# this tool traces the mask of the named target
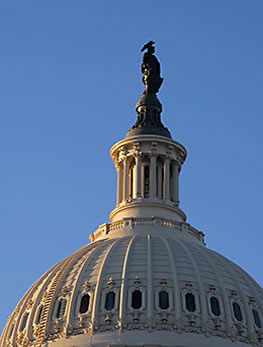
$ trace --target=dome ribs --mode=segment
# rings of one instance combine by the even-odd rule
[[[81,257],[86,251],[88,246],[86,246],[81,249],[70,256],[62,263],[61,267],[56,274],[53,280],[52,280],[50,288],[47,290],[47,294],[43,303],[43,309],[38,329],[38,333],[36,337],[39,342],[45,341],[48,337],[49,318],[51,320],[51,311],[52,305],[56,297],[56,293],[62,280],[63,280],[64,276],[69,268],[76,260],[76,258]]]
[[[147,237],[147,293],[146,291],[147,297],[147,317],[148,329],[150,330],[152,329],[153,319],[153,289],[152,270],[152,243],[150,234],[148,234]]]
[[[196,276],[199,289],[200,307],[201,313],[201,328],[203,328],[204,329],[207,323],[208,318],[207,311],[207,307],[205,297],[205,293],[199,270],[195,259],[190,250],[190,247],[187,247],[183,241],[178,239],[177,240],[177,241],[181,246],[182,247],[189,258],[191,262],[194,269],[195,275]]]
[[[122,269],[121,283],[120,296],[119,320],[119,328],[121,333],[122,331],[124,323],[125,324],[126,324],[125,319],[126,303],[127,291],[127,285],[128,279],[127,272],[129,260],[133,244],[134,244],[135,236],[133,236],[129,242],[128,246],[126,250]]]
[[[257,293],[256,289],[255,291],[255,286],[258,286],[252,278],[247,274],[248,280],[245,279],[245,274],[242,274],[242,270],[238,265],[234,264],[231,266],[234,266],[240,275],[240,277],[244,279],[244,280],[248,285],[250,289],[253,294],[254,298],[256,299],[256,303],[261,312],[263,312],[263,304],[262,306],[263,301]]]
[[[68,257],[64,263],[63,264],[61,268],[57,273],[48,291],[46,298],[44,302],[42,314],[40,324],[39,323],[38,341],[42,342],[46,339],[48,324],[48,319],[51,313],[50,314],[50,309],[54,300],[55,293],[57,288],[57,286],[62,278],[68,267],[70,265],[76,254],[71,255],[73,256]]]
[[[231,317],[231,313],[229,305],[226,303],[228,303],[228,299],[225,288],[221,280],[221,278],[219,274],[218,276],[218,271],[214,263],[208,255],[206,249],[201,248],[203,247],[198,247],[198,251],[202,253],[203,256],[209,264],[213,270],[215,276],[220,287],[221,293],[223,297],[224,314],[226,322],[226,330],[227,334],[231,334],[231,328],[232,330],[231,321],[232,321]],[[197,246],[193,246],[196,248],[197,250]]]
[[[247,300],[241,287],[239,281],[236,280],[236,270],[234,270],[229,262],[229,260],[220,255],[215,252],[213,252],[213,256],[217,258],[224,268],[230,275],[233,279],[237,290],[233,289],[229,295],[229,299],[231,299],[227,301],[231,304],[231,300],[235,300],[240,298],[244,309],[245,317],[243,317],[243,321],[241,322],[236,323],[232,321],[232,326],[236,326],[238,333],[242,337],[243,332],[244,334],[243,328],[244,326],[247,330],[247,337],[250,337],[253,333],[253,325]],[[232,329],[232,335],[233,333],[233,327]]]
[[[104,279],[103,277],[107,263],[110,261],[111,253],[116,247],[123,239],[121,237],[120,239],[114,240],[106,252],[103,258],[102,264],[101,264],[99,272],[97,279],[96,288],[95,287],[93,306],[91,320],[89,329],[89,333],[92,334],[99,328],[99,311],[100,297],[102,286],[103,281]]]
[[[52,276],[52,272],[53,268],[50,268],[46,273],[41,276],[39,280],[33,285],[31,287],[28,291],[20,301],[16,309],[11,317],[8,330],[6,332],[6,336],[3,336],[3,341],[6,341],[9,332],[13,322],[14,322],[14,326],[12,335],[10,339],[10,342],[12,345],[16,343],[17,332],[18,330],[20,320],[25,311],[27,305],[30,299],[32,299],[32,298],[34,294],[38,289],[40,285],[44,280],[46,281],[48,277]],[[28,323],[27,334],[29,334],[29,329],[32,330],[32,325],[31,327]],[[31,319],[30,317],[31,321],[33,317],[32,310],[31,312]],[[18,312],[17,318],[15,318],[15,317]],[[64,262],[62,261],[57,264]],[[30,332],[31,335],[31,331]]]
[[[172,252],[171,247],[166,239],[162,237],[163,238],[161,238],[167,250],[172,270],[172,274],[174,286],[174,308],[175,312],[174,317],[174,324],[176,324],[176,320],[179,320],[181,315],[181,310],[180,289],[177,271],[176,268],[175,263]]]
[[[107,247],[108,243],[105,245],[102,241],[102,243],[97,246],[98,247],[93,247],[90,251],[85,257],[86,258],[81,267],[76,277],[75,282],[73,286],[72,293],[74,293],[70,296],[69,303],[69,313],[67,316],[66,326],[74,326],[74,313],[75,315],[74,308],[75,303],[76,305],[77,298],[82,280],[86,270],[91,261],[103,248]]]

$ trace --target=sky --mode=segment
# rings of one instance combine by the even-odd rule
[[[263,0],[163,0],[108,1],[70,0],[2,0],[0,4],[0,227],[1,234],[0,251],[0,332],[24,292],[48,269],[89,242],[89,236],[100,225],[109,221],[109,214],[115,208],[116,190],[116,172],[108,151],[112,145],[123,138],[136,119],[135,106],[143,90],[140,69],[142,55],[139,49],[149,40],[156,40],[156,55],[160,61],[164,80],[159,96],[163,106],[162,120],[170,130],[174,138],[187,148],[188,157],[182,169],[180,179],[180,193],[181,207],[188,216],[188,222],[205,233],[207,246],[217,251],[241,266],[262,286],[263,282],[262,261],[262,232],[263,156],[262,118],[263,52],[262,40],[263,28]]]

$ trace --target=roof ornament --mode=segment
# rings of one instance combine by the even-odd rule
[[[164,80],[160,75],[161,68],[160,67],[160,63],[154,54],[156,50],[154,46],[155,42],[151,40],[142,47],[141,52],[146,51],[143,56],[141,67],[141,71],[143,75],[142,80],[145,86],[145,89],[141,97],[136,106],[137,117],[137,121],[127,133],[127,137],[139,135],[156,135],[171,138],[171,135],[169,131],[162,123],[161,119],[162,105],[156,96]]]
[[[141,50],[141,52],[145,51],[147,49],[147,53],[144,53],[141,67],[141,71],[143,75],[143,79],[142,80],[145,86],[145,90],[143,94],[157,94],[162,84],[164,79],[160,76],[160,64],[158,60],[154,54],[155,50],[155,48],[153,45],[156,43],[153,41],[149,41],[149,42],[145,44]]]

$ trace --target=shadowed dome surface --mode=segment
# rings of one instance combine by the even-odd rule
[[[5,346],[29,346],[48,341],[51,346],[87,346],[128,345],[132,331],[133,342],[138,342],[142,339],[151,345],[174,346],[179,345],[192,346],[193,334],[196,345],[211,346],[211,342],[218,346],[241,346],[248,343],[260,345],[261,332],[263,292],[259,285],[242,269],[222,256],[204,246],[202,234],[187,224],[155,219],[144,218],[120,222],[105,226],[96,240],[56,265],[37,281],[25,295],[10,318],[3,334],[3,339],[7,341]],[[177,343],[172,345],[175,338]]]

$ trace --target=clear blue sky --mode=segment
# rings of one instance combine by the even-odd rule
[[[163,120],[177,140],[183,143],[188,151],[188,158],[181,174],[181,206],[188,215],[188,221],[206,234],[207,245],[239,264],[262,285],[263,281],[262,262],[262,247],[263,141],[262,137],[263,35],[263,0],[238,0],[108,1],[66,0],[24,1],[3,0],[0,4],[0,225],[1,234],[0,255],[1,276],[0,297],[0,331],[22,295],[35,280],[57,262],[89,242],[89,234],[106,221],[115,204],[116,173],[109,155],[109,148],[124,136],[135,120],[135,105],[143,90],[140,71],[141,54],[139,49],[147,40],[155,40],[157,44],[156,54],[161,62],[164,81],[159,96],[164,106]]]

